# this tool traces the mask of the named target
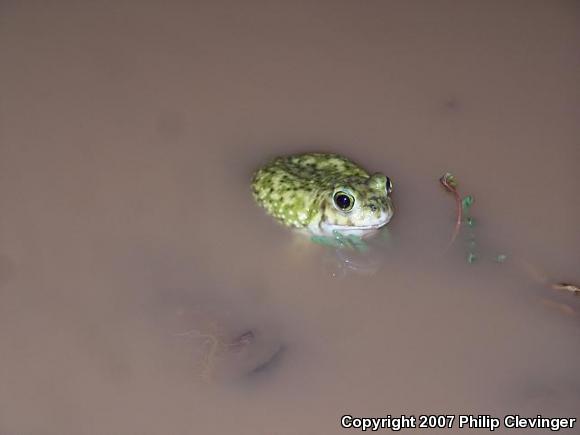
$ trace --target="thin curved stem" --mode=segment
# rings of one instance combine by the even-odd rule
[[[456,220],[454,230],[447,248],[448,249],[453,245],[459,233],[463,217],[462,214],[462,203],[460,195],[457,191],[455,178],[449,173],[445,173],[439,180],[442,185],[445,189],[453,194],[455,199],[456,205]]]

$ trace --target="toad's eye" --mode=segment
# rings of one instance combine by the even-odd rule
[[[343,191],[335,192],[334,198],[334,202],[338,209],[344,211],[349,211],[353,208],[355,200],[353,196]]]
[[[388,177],[386,177],[386,188],[387,194],[389,194],[391,193],[393,189],[393,185],[391,179]]]

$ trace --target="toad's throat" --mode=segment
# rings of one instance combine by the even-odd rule
[[[387,223],[388,222],[377,223],[379,224],[361,226],[351,225],[337,225],[329,224],[323,225],[327,228],[333,230],[367,230],[378,229],[386,225]]]

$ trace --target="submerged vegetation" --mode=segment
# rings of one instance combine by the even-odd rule
[[[470,214],[471,208],[474,202],[474,197],[471,195],[467,195],[462,198],[458,191],[458,182],[455,176],[451,172],[446,172],[439,180],[441,184],[446,190],[454,195],[456,206],[455,226],[448,246],[449,249],[454,243],[459,235],[463,223],[465,229],[465,243],[466,249],[465,256],[466,260],[469,264],[473,264],[480,258],[475,233],[476,221]],[[507,259],[507,255],[503,254],[497,254],[494,259],[497,263],[504,263]]]
[[[355,250],[359,252],[366,252],[368,249],[368,245],[360,236],[350,235],[343,234],[336,230],[333,230],[332,236],[312,236],[311,239],[314,243],[339,249],[351,249]]]

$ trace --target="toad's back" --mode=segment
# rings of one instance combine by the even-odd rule
[[[306,154],[278,157],[255,173],[252,184],[253,194],[258,203],[265,208],[268,212],[286,225],[301,228],[309,225],[319,212],[319,205],[325,197],[331,194],[337,182],[353,176],[366,178],[370,175],[357,165],[344,157],[335,154],[310,153]]]

